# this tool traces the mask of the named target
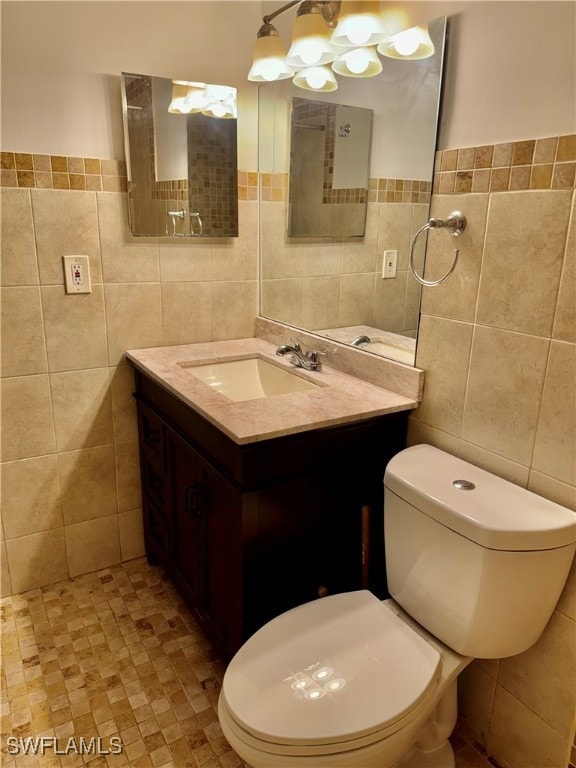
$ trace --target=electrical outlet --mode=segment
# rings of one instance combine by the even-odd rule
[[[91,286],[88,256],[83,255],[62,256],[66,290],[66,293],[91,293]]]
[[[397,250],[385,250],[383,254],[382,277],[383,279],[392,278],[396,277],[397,261]]]

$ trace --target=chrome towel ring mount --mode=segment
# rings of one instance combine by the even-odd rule
[[[463,232],[466,226],[466,218],[460,211],[453,211],[446,220],[436,218],[432,218],[417,231],[411,244],[409,265],[412,273],[417,281],[424,286],[436,286],[442,283],[453,273],[457,263],[459,255],[459,249],[455,249],[453,262],[447,273],[442,277],[436,280],[426,280],[417,273],[414,264],[414,251],[416,243],[420,235],[429,229],[444,228],[448,229],[453,237],[457,237]]]

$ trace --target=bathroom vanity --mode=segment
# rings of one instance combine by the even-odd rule
[[[163,566],[224,658],[229,658],[256,629],[283,611],[323,595],[368,586],[378,594],[385,595],[382,573],[383,542],[382,529],[383,471],[388,460],[405,446],[407,414],[416,402],[325,367],[321,373],[300,373],[287,361],[274,356],[275,347],[257,338],[235,341],[133,351],[126,355],[135,369],[146,551],[149,561]],[[198,377],[194,369],[212,362],[258,359],[310,384],[307,389],[235,402]],[[371,554],[368,568],[368,543]]]

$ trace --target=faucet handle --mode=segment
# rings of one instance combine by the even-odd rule
[[[289,339],[289,343],[296,351],[301,352],[302,350],[299,342],[292,339]]]

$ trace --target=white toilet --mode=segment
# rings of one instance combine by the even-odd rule
[[[537,641],[550,617],[565,583],[576,545],[575,513],[428,445],[420,445],[402,451],[389,462],[385,475],[385,541],[388,584],[392,599],[381,601],[367,591],[339,594],[302,605],[272,620],[245,643],[227,668],[219,701],[219,718],[224,735],[236,752],[253,768],[303,768],[353,766],[360,768],[452,768],[455,759],[448,740],[456,721],[456,678],[473,658],[498,658],[521,653]]]

